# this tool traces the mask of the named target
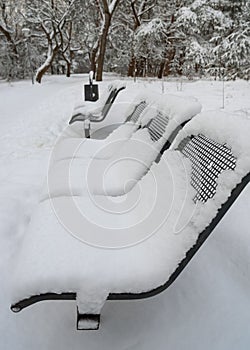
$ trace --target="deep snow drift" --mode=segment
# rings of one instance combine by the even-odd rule
[[[17,315],[10,313],[9,284],[8,272],[21,242],[41,190],[42,183],[47,171],[49,155],[56,138],[64,128],[71,114],[75,103],[81,96],[82,77],[77,76],[70,79],[60,78],[47,78],[42,86],[31,86],[29,82],[20,82],[12,84],[0,83],[1,136],[0,141],[1,156],[0,251],[1,283],[0,298],[0,349],[83,349],[151,349],[155,347],[162,349],[248,349],[250,341],[250,299],[249,268],[250,264],[249,227],[250,188],[248,187],[190,264],[172,286],[162,294],[150,300],[131,302],[109,302],[104,306],[101,331],[92,333],[75,331],[75,304],[71,302],[46,302],[25,310]],[[183,91],[176,92],[181,85],[177,82],[165,82],[164,89],[170,93],[196,96],[201,102],[204,110],[219,110],[222,104],[221,82],[206,81],[191,83],[184,83],[182,87]],[[249,83],[240,81],[226,83],[226,110],[248,117],[250,109],[249,94]],[[162,83],[150,81],[140,81],[135,84],[129,80],[126,93],[117,97],[118,104],[113,110],[113,114],[119,106],[119,101],[132,97],[143,86],[161,93]]]

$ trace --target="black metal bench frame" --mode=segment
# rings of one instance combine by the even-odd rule
[[[107,300],[129,300],[142,299],[152,297],[160,293],[170,286],[175,280],[186,266],[208,237],[227,212],[243,190],[247,185],[250,181],[250,173],[248,173],[236,187],[232,192],[230,197],[228,199],[222,206],[219,210],[217,214],[208,227],[203,230],[200,234],[195,245],[188,251],[185,258],[181,262],[175,271],[170,277],[166,283],[152,290],[146,292],[138,293],[110,293]],[[70,292],[72,293],[66,292],[61,294],[51,293],[46,293],[30,297],[19,302],[11,306],[11,310],[14,312],[18,312],[27,307],[38,302],[48,300],[76,300],[76,293]]]
[[[143,299],[155,296],[163,291],[171,285],[176,279],[191,260],[196,253],[212,232],[217,225],[228,211],[233,204],[250,181],[250,173],[248,173],[236,187],[232,191],[230,196],[218,211],[216,215],[208,226],[200,233],[194,246],[187,252],[185,257],[179,264],[168,280],[162,285],[154,289],[145,292],[137,293],[110,293],[107,300],[130,300]],[[29,297],[18,302],[18,303],[11,305],[11,310],[14,312],[18,312],[27,307],[38,302],[48,300],[76,300],[77,294],[73,292],[64,292],[59,294],[53,293],[46,293]],[[100,315],[82,315],[78,313],[78,321],[82,318],[86,317],[90,320],[92,318],[95,322],[99,321]],[[163,153],[165,149],[169,147],[170,143],[168,140],[163,148],[161,153]],[[176,129],[173,134],[177,132]],[[169,138],[173,140],[173,137]],[[185,124],[184,122],[181,126]]]
[[[102,109],[101,115],[99,116],[91,115],[93,114],[86,115],[80,112],[73,115],[70,120],[69,123],[69,125],[73,124],[75,122],[80,121],[82,122],[89,118],[90,122],[99,122],[103,121],[106,117],[111,107],[119,93],[121,91],[125,89],[125,86],[123,86],[119,88],[112,88],[108,97]]]

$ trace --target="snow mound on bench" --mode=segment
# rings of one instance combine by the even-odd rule
[[[195,98],[190,96],[186,97],[170,94],[163,94],[156,99],[154,104],[154,108],[168,115],[171,120],[175,121],[177,125],[184,122],[189,120],[194,116],[201,112],[202,107],[199,101]],[[152,117],[150,119],[150,111],[143,117],[143,125],[145,125],[149,122]]]
[[[123,143],[138,129],[138,125],[137,125],[132,122],[129,122],[121,125],[110,134],[106,139],[102,140],[83,138],[70,137],[66,138],[64,137],[59,139],[55,145],[51,153],[50,161],[50,165],[58,161],[69,158],[93,158],[106,159],[112,156],[116,148],[114,148],[114,143],[116,143],[116,147],[122,147]]]
[[[194,245],[200,233],[212,220],[233,189],[250,170],[249,140],[250,130],[250,121],[246,118],[222,114],[204,113],[193,119],[184,129],[178,137],[172,149],[165,152],[159,163],[152,166],[149,173],[125,196],[121,196],[118,202],[109,197],[102,196],[88,197],[62,197],[40,203],[33,218],[20,250],[13,273],[13,290],[12,301],[16,302],[32,295],[49,292],[78,292],[80,300],[87,308],[88,302],[102,300],[110,293],[136,293],[148,291],[165,283],[186,255],[187,251]],[[195,204],[193,200],[195,192],[190,184],[191,170],[191,162],[174,148],[184,136],[201,133],[218,142],[227,144],[237,158],[235,171],[224,171],[219,177],[215,196],[204,203]]]
[[[171,147],[172,151],[176,147],[182,139],[189,136],[203,134],[212,140],[228,147],[236,158],[236,166],[234,171],[227,170],[222,172],[218,179],[218,184],[215,195],[205,203],[198,202],[197,205],[196,215],[194,217],[194,225],[200,230],[209,224],[211,215],[206,215],[206,213],[213,213],[214,217],[221,206],[230,196],[233,188],[235,188],[241,181],[244,176],[250,172],[250,121],[249,117],[242,115],[233,115],[222,112],[214,111],[210,111],[201,113],[193,118],[192,122],[188,123],[178,135],[175,141]]]
[[[179,127],[184,122],[200,111],[201,105],[195,99],[183,98],[177,96],[167,95],[156,99],[145,111],[142,116],[142,123],[144,126],[150,115],[150,120],[156,117],[160,112],[168,121],[165,131],[157,142],[153,142],[150,138],[147,128],[136,131],[130,139],[126,140],[121,132],[123,128],[119,128],[110,135],[107,142],[99,143],[103,147],[98,148],[91,158],[87,161],[88,151],[88,145],[91,145],[91,141],[82,142],[77,150],[72,153],[71,157],[64,161],[58,162],[49,170],[48,179],[48,186],[44,187],[41,199],[42,200],[52,197],[76,195],[85,195],[89,192],[93,194],[117,196],[127,193],[148,170],[159,154],[162,148],[170,138],[175,129]],[[185,104],[188,109],[176,107]],[[69,151],[71,148],[65,140],[65,143]],[[66,149],[65,154],[70,154]],[[72,141],[72,145],[77,144]],[[119,136],[123,137],[119,140]],[[94,150],[93,146],[90,150]]]
[[[109,125],[113,125],[117,128],[120,124],[125,122],[127,118],[131,115],[137,105],[144,101],[145,101],[148,106],[152,104],[158,97],[158,95],[153,93],[149,90],[145,90],[137,94],[135,98],[131,102],[131,97],[128,93],[129,98],[126,98],[126,91],[124,89],[123,100],[119,102],[119,108],[116,108],[115,112],[113,112],[114,107],[113,105],[111,110],[103,121],[99,123],[98,121],[92,121],[91,127],[96,129],[101,128],[102,125],[105,124],[105,126]],[[84,125],[83,121],[78,121],[68,126],[64,131],[61,136],[61,138],[68,137],[78,137],[82,138],[85,137],[84,132]],[[73,114],[80,113],[86,116],[86,120],[90,115],[90,114],[84,110],[78,109]],[[97,107],[95,112],[91,111],[92,115],[99,115],[103,107]],[[122,109],[122,111],[118,110]]]
[[[49,170],[48,175],[47,182],[43,188],[41,201],[50,197],[67,196],[75,196],[93,194],[118,196],[129,191],[135,184],[148,170],[153,162],[159,154],[159,150],[151,139],[147,129],[139,129],[129,140],[123,141],[123,146],[119,148],[122,145],[120,140],[108,144],[107,149],[112,148],[116,151],[112,157],[108,159],[100,159],[99,155],[105,153],[106,145],[94,154],[95,158],[78,158],[68,159],[56,162]]]
[[[12,301],[14,302],[32,295],[49,292],[76,291],[82,299],[90,287],[92,300],[107,293],[133,292],[137,293],[151,289],[163,283],[183,258],[187,249],[194,244],[197,236],[188,226],[182,235],[174,235],[174,229],[177,215],[186,195],[187,183],[186,173],[180,165],[184,162],[189,168],[187,160],[178,154],[170,152],[164,156],[160,164],[153,166],[151,172],[143,178],[140,184],[141,189],[138,195],[138,186],[128,193],[125,202],[121,196],[120,202],[113,202],[112,198],[102,196],[90,197],[68,197],[54,198],[52,202],[48,200],[40,203],[32,220],[28,231],[25,236],[13,275],[14,283]],[[100,234],[105,238],[106,245],[114,248],[120,244],[121,237],[125,235],[127,248],[119,249],[98,249]],[[173,190],[175,186],[180,190],[174,195]],[[194,204],[191,199],[188,205],[194,208]],[[74,210],[74,204],[82,211]],[[89,245],[88,239],[91,243],[97,247]],[[193,190],[189,185],[189,189],[193,194]],[[83,230],[85,235],[80,237]]]

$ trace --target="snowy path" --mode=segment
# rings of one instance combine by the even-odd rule
[[[162,294],[150,300],[129,302],[108,302],[104,308],[101,328],[99,332],[78,332],[74,330],[76,313],[74,302],[48,302],[39,304],[18,314],[11,313],[9,309],[8,284],[8,270],[25,230],[37,200],[38,195],[47,170],[48,157],[54,142],[69,118],[76,99],[80,99],[82,81],[80,77],[67,78],[46,78],[44,85],[31,87],[30,82],[20,82],[10,85],[0,82],[0,111],[1,125],[0,148],[0,282],[0,350],[37,349],[41,350],[92,349],[146,350],[151,348],[177,350],[181,349],[248,350],[250,343],[250,243],[249,229],[250,185],[193,260],[173,285]],[[182,92],[177,94],[193,95],[199,99],[206,110],[218,109],[222,106],[221,93],[221,82],[201,81],[193,83],[184,83]],[[245,114],[250,112],[249,91],[249,83],[238,81],[226,83],[226,110]],[[177,84],[173,82],[165,82],[165,92],[177,93]],[[161,92],[162,84],[158,82],[148,82],[147,85],[155,91]],[[140,82],[135,85],[131,82],[131,95],[146,83]]]

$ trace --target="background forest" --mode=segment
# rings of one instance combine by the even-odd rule
[[[176,76],[199,77],[210,76],[229,79],[243,78],[249,80],[250,72],[250,0],[242,0],[112,0],[0,0],[0,78],[8,80],[30,78],[41,82],[44,73],[59,74],[83,73],[93,69],[97,81],[102,81],[103,70],[129,76],[151,77]]]

